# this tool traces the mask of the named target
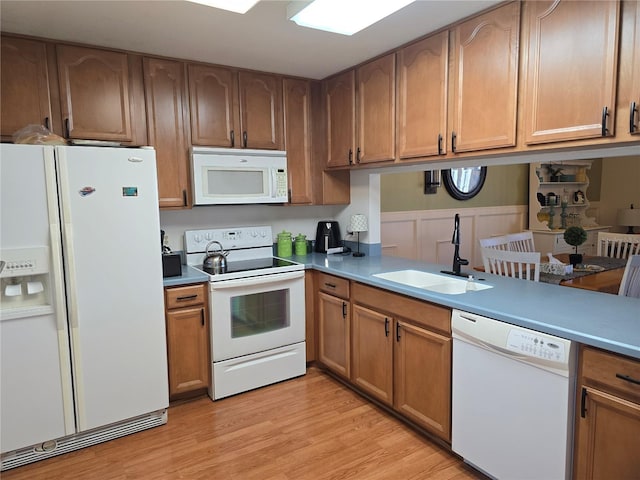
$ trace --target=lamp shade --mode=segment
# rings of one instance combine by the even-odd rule
[[[364,232],[368,231],[368,226],[367,217],[363,214],[353,214],[350,219],[350,223],[349,230],[352,232]]]
[[[640,226],[640,209],[629,208],[627,209],[619,209],[617,216],[617,224],[623,226],[631,227],[636,226]]]

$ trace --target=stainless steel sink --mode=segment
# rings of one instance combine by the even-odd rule
[[[403,270],[372,275],[375,277],[394,282],[438,293],[449,294],[462,294],[471,291],[478,291],[493,288],[492,286],[474,281],[470,284],[467,279],[454,278],[437,274],[413,270]]]

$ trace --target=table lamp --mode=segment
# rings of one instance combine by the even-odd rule
[[[352,253],[354,257],[362,257],[366,255],[362,252],[361,253],[359,247],[360,245],[359,236],[360,232],[364,232],[368,231],[368,227],[367,218],[364,214],[353,214],[350,219],[349,231],[357,233],[357,252]]]
[[[617,224],[628,227],[627,234],[633,234],[635,233],[633,229],[634,226],[640,226],[640,209],[635,209],[632,203],[629,209],[618,209],[617,220]]]

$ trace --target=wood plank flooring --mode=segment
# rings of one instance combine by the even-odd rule
[[[28,480],[97,479],[101,480],[158,479],[292,480],[358,479],[375,480],[410,480],[427,479],[456,480],[485,478],[449,453],[321,371],[311,367],[306,376],[214,402],[204,397],[169,408],[168,424],[105,443],[7,471],[1,474],[2,480]]]

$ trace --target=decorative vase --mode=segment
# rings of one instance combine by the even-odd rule
[[[582,254],[578,254],[576,253],[574,254],[570,254],[569,257],[569,261],[571,264],[571,265],[575,267],[577,264],[581,264],[583,260],[583,258]]]

